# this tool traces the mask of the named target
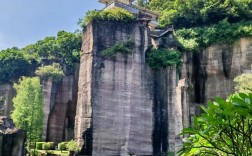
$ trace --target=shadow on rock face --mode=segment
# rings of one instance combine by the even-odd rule
[[[21,130],[16,128],[12,120],[11,119],[4,116],[0,116],[0,155],[3,156],[23,156],[24,154],[24,146],[25,136],[25,132]]]

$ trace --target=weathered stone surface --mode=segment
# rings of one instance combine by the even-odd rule
[[[70,75],[64,76],[60,82],[56,82],[51,79],[45,80],[43,82],[43,88],[44,106],[43,108],[44,114],[43,129],[44,127],[43,134],[43,139],[48,141],[59,142],[66,140],[74,139],[74,122],[76,109],[77,97],[77,89],[79,65],[76,65],[76,69],[74,73]]]
[[[169,151],[174,151],[176,133],[175,120],[176,118],[174,110],[176,107],[176,79],[177,81],[176,67],[171,67],[157,71],[152,71],[145,62],[146,51],[150,46],[149,30],[147,26],[136,22],[125,24],[114,22],[95,22],[85,27],[83,33],[83,45],[82,50],[84,54],[81,59],[80,69],[79,88],[76,118],[75,137],[82,146],[82,154],[97,155],[124,155],[128,154],[147,155],[166,153]],[[101,56],[103,50],[112,46],[119,41],[125,41],[131,39],[136,43],[131,53],[127,56],[117,53],[116,60],[107,59]]]
[[[184,59],[185,63],[182,68],[182,78],[187,78],[188,82],[192,85],[191,98],[191,102],[194,103],[194,106],[198,104],[204,104],[208,101],[213,99],[215,96],[219,96],[225,98],[230,94],[234,92],[234,84],[233,80],[235,77],[248,70],[251,69],[252,59],[252,38],[242,38],[233,44],[225,45],[213,45],[205,49],[201,53],[188,54]]]
[[[25,134],[23,131],[16,128],[12,120],[6,117],[2,116],[0,116],[0,156],[23,156],[24,154],[24,148]]]
[[[0,87],[0,117],[1,115],[4,116],[10,116],[11,112],[13,109],[13,104],[12,100],[13,98],[16,94],[16,93],[13,87],[13,84],[1,84]]]
[[[149,30],[146,26],[136,22],[125,24],[114,22],[97,21],[84,27],[83,36],[83,45],[82,50],[84,54],[81,58],[79,86],[77,111],[76,114],[75,137],[82,146],[83,144],[82,153],[92,155],[123,155],[127,154],[148,155],[165,153],[177,150],[175,146],[181,144],[181,138],[184,136],[178,136],[181,130],[189,125],[193,120],[193,116],[200,113],[200,105],[205,104],[208,100],[212,100],[216,96],[220,96],[224,98],[234,91],[234,87],[233,78],[251,68],[252,56],[252,39],[244,38],[231,45],[214,45],[205,49],[200,53],[186,53],[183,57],[184,62],[178,73],[176,67],[171,67],[154,71],[149,68],[145,60],[146,51],[151,45],[149,34]],[[112,46],[117,42],[126,40],[130,38],[134,40],[135,46],[131,54],[126,56],[118,53],[115,60],[107,59],[101,56],[101,52],[105,49]],[[173,47],[166,44],[164,47]]]

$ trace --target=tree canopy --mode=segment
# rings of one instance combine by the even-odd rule
[[[59,31],[56,37],[48,37],[33,44],[31,44],[21,49],[15,47],[0,51],[0,83],[14,82],[22,76],[34,75],[34,68],[41,64],[43,60],[47,60],[47,62],[51,62],[60,63],[61,66],[65,65],[71,68],[75,65],[74,64],[79,62],[80,58],[80,54],[82,41],[81,34],[79,33],[72,33],[64,31]]]
[[[39,62],[43,59],[52,60],[60,62],[61,64],[65,64],[71,67],[72,67],[74,63],[79,62],[80,53],[81,47],[81,41],[82,43],[81,35],[76,33],[72,33],[64,31],[60,31],[57,33],[57,37],[47,37],[43,40],[38,41],[34,44],[29,45],[22,49],[26,52],[26,53],[31,55]]]
[[[12,118],[16,126],[26,131],[27,138],[31,141],[39,141],[41,138],[43,122],[43,107],[42,90],[42,86],[40,85],[40,81],[38,77],[22,77],[17,84],[15,82],[14,87],[16,90],[17,94],[13,99],[14,110],[13,111],[11,115]]]
[[[168,24],[172,24],[176,27],[186,27],[199,26],[213,24],[217,23],[222,20],[226,18],[230,22],[232,23],[244,20],[252,20],[252,0],[210,0],[212,1],[206,0],[147,0],[149,1],[143,0],[138,0],[137,4],[144,6],[150,9],[161,13],[160,22],[161,25],[164,26]]]
[[[25,55],[24,51],[14,47],[15,48],[11,48],[1,51],[0,54],[0,83],[5,83],[12,82],[17,79],[21,76],[25,76],[29,75],[29,68],[31,64],[31,60]]]

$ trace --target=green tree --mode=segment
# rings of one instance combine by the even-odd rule
[[[29,78],[31,77],[22,77],[17,84],[14,84],[14,88],[15,88],[17,93],[16,97],[14,97],[13,101],[14,109],[11,115],[12,118],[16,126],[26,131],[26,134],[30,142],[31,141],[39,141],[41,137],[42,132],[43,118],[43,110],[42,87],[41,87],[39,78],[37,77]]]
[[[252,91],[252,74],[250,73],[245,73],[241,75],[236,77],[234,80],[235,84],[236,83],[235,87],[236,91],[246,93],[251,93]]]
[[[164,26],[168,24],[172,24],[176,27],[188,27],[205,25],[214,24],[226,18],[232,23],[245,20],[252,20],[252,0],[210,0],[212,1],[206,0],[151,0],[146,7],[152,9],[150,10],[156,11],[161,13],[160,22],[161,25]]]
[[[23,51],[19,49],[14,47],[15,48],[12,48],[0,51],[0,83],[5,83],[12,82],[15,80],[17,80],[20,76],[24,76],[29,75],[29,68],[31,64],[29,59],[28,59]]]
[[[202,106],[203,113],[198,117],[194,117],[194,123],[188,128],[183,129],[182,135],[186,136],[190,135],[186,140],[181,151],[180,150],[180,155],[189,156],[196,155],[201,156],[217,155],[232,156],[251,156],[252,154],[252,94],[237,93],[230,96],[225,100],[220,98],[216,98],[214,102],[209,102],[207,108]]]
[[[33,58],[37,60],[37,62],[41,62],[43,60],[51,60],[59,62],[62,64],[65,64],[69,66],[69,67],[73,67],[73,64],[79,62],[81,47],[82,40],[81,35],[80,33],[74,33],[63,31],[59,31],[57,35],[57,37],[47,37],[44,39],[39,41],[34,44],[29,45],[26,47],[22,49]]]
[[[35,74],[39,76],[44,79],[52,78],[53,79],[56,81],[59,81],[64,75],[63,71],[59,63],[54,63],[51,65],[43,66],[38,68],[35,72]]]

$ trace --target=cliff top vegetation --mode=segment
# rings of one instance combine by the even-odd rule
[[[100,11],[95,10],[89,11],[87,12],[85,18],[84,16],[84,20],[80,19],[83,21],[81,25],[83,27],[88,23],[89,23],[94,20],[106,20],[115,21],[126,22],[133,21],[135,18],[135,16],[131,13],[128,11],[124,9],[118,8],[114,8],[112,9],[108,9]]]
[[[217,24],[220,21],[227,19],[228,22],[233,23],[237,22],[242,21],[252,20],[252,4],[251,0],[193,0],[137,0],[137,4],[139,5],[160,13],[160,23],[162,27],[168,24],[173,24],[177,28],[184,28],[204,26],[213,24]]]
[[[14,82],[21,76],[26,76],[33,75],[33,70],[39,66],[46,64],[51,64],[55,62],[59,64],[59,68],[50,68],[50,73],[55,73],[59,72],[58,69],[60,69],[63,64],[69,68],[73,68],[75,63],[79,62],[81,46],[82,40],[81,42],[81,37],[80,33],[72,33],[64,31],[59,31],[56,37],[46,37],[45,39],[38,41],[34,44],[31,44],[21,49],[15,47],[0,51],[0,83],[7,83]],[[52,69],[56,69],[53,72]]]
[[[183,50],[184,51],[199,51],[204,48],[212,44],[216,44],[231,43],[242,37],[252,36],[252,0],[210,0],[186,0],[188,1],[180,0],[137,0],[137,5],[148,8],[153,11],[159,12],[161,16],[159,17],[160,26],[163,27],[169,24],[173,24],[175,28],[175,32],[174,34]]]

